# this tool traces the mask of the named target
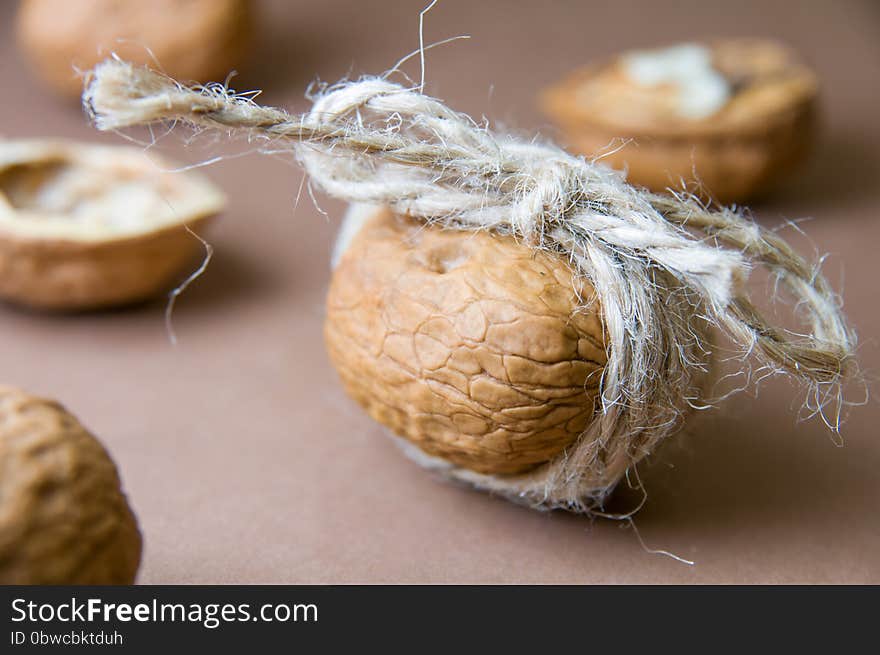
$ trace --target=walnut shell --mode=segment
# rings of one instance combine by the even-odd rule
[[[593,416],[601,374],[606,360],[600,308],[591,285],[575,278],[567,262],[553,253],[537,252],[509,237],[484,232],[468,233],[429,227],[384,209],[372,211],[339,260],[328,292],[325,336],[329,353],[347,391],[372,417],[429,454],[479,473],[511,474],[524,472],[552,459],[579,436]]]
[[[76,419],[57,403],[34,397],[16,389],[0,386],[0,559],[0,584],[130,584],[134,581],[140,560],[142,543],[136,520],[121,489],[116,467],[105,449]]]
[[[727,81],[733,94],[718,112],[694,120],[669,112],[670,85],[640,86],[627,78],[620,66],[624,56],[580,70],[542,94],[543,109],[559,123],[570,146],[582,155],[601,157],[602,163],[626,171],[628,182],[660,192],[681,186],[682,181],[704,196],[725,203],[743,201],[769,188],[805,158],[814,140],[817,122],[818,81],[814,73],[801,63],[793,52],[775,42],[755,40],[723,40],[710,45],[714,67]]]
[[[16,26],[18,42],[39,75],[60,94],[78,97],[82,91],[82,81],[77,71],[88,70],[114,52],[129,62],[159,67],[178,80],[223,80],[237,66],[241,65],[251,36],[253,3],[248,0],[153,0],[149,2],[132,2],[128,0],[78,0],[74,2],[59,2],[55,0],[24,0],[20,6]]]
[[[186,228],[198,228],[222,208],[226,200],[216,188],[200,176],[189,173],[163,173],[159,167],[172,168],[168,162],[157,162],[138,148],[100,146],[58,141],[0,141],[0,298],[36,308],[59,310],[82,310],[142,301],[168,288],[204,247]]]

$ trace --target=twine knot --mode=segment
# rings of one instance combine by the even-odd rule
[[[353,202],[389,205],[393,210],[453,230],[495,230],[559,254],[596,289],[604,322],[608,360],[601,382],[601,406],[592,424],[565,454],[527,474],[502,479],[457,469],[452,474],[481,486],[519,497],[536,506],[586,510],[596,507],[625,472],[676,429],[688,407],[703,402],[701,384],[711,358],[710,331],[723,331],[742,350],[744,372],[748,372],[747,356],[765,370],[789,374],[808,388],[807,408],[822,416],[833,430],[838,428],[843,380],[855,373],[855,336],[844,319],[838,299],[818,269],[797,255],[780,237],[733,210],[710,209],[686,194],[657,195],[629,186],[618,173],[549,144],[495,133],[436,99],[376,76],[322,88],[308,114],[296,117],[278,109],[257,105],[249,94],[237,95],[221,84],[186,87],[158,73],[111,58],[89,73],[83,103],[100,130],[158,121],[186,121],[204,127],[245,130],[252,138],[290,141],[313,181],[331,195]],[[795,298],[808,324],[801,334],[771,324],[750,302],[745,283],[752,267],[761,265]]]

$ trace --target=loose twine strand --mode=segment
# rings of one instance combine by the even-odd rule
[[[732,209],[711,210],[689,195],[655,195],[628,185],[620,174],[547,143],[531,142],[492,132],[415,88],[407,88],[376,76],[322,88],[308,113],[298,116],[254,103],[250,94],[239,95],[220,84],[188,87],[154,71],[110,58],[87,75],[83,104],[99,130],[112,130],[160,121],[183,121],[203,127],[245,131],[254,138],[291,141],[311,178],[329,194],[349,201],[381,204],[434,225],[461,230],[494,230],[567,257],[575,271],[595,288],[605,325],[608,363],[602,374],[600,407],[592,424],[565,453],[534,471],[518,476],[484,476],[433,460],[429,463],[473,484],[516,497],[533,506],[587,511],[597,508],[626,471],[678,427],[685,410],[700,401],[702,381],[710,361],[709,332],[721,328],[740,348],[763,368],[789,374],[808,387],[808,408],[822,416],[833,430],[838,429],[842,381],[856,372],[854,333],[847,326],[838,300],[823,276],[777,236]],[[744,284],[754,264],[762,265],[794,295],[810,331],[800,336],[771,324],[751,303]]]

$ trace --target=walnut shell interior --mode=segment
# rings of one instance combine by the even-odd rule
[[[592,286],[574,276],[566,260],[550,252],[537,252],[509,237],[483,232],[463,232],[430,227],[383,209],[374,211],[340,257],[328,292],[325,336],[329,353],[348,393],[375,419],[428,453],[480,473],[513,474],[527,471],[555,457],[578,437],[593,417],[600,379],[606,360],[601,311]]]
[[[103,146],[61,141],[0,141],[0,297],[22,304],[49,309],[85,309],[135,302],[149,297],[168,287],[203,246],[185,227],[196,227],[221,209],[226,201],[220,191],[201,176],[188,172],[164,172],[175,167],[137,148]]]
[[[627,78],[621,66],[623,55],[579,70],[541,94],[542,107],[562,128],[569,146],[580,153],[595,158],[614,168],[626,170],[629,182],[661,192],[671,187],[680,189],[683,182],[703,195],[724,202],[741,202],[763,191],[801,162],[810,150],[816,132],[818,87],[817,76],[789,49],[771,40],[731,39],[709,43],[715,69],[730,83],[731,97],[716,113],[697,119],[686,118],[673,111],[675,90],[668,85],[642,86]]]

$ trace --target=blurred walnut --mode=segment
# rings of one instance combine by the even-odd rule
[[[789,50],[774,42],[754,40],[722,40],[708,46],[686,44],[663,50],[625,53],[609,61],[581,69],[545,92],[542,99],[545,110],[560,124],[571,147],[588,156],[599,156],[605,164],[628,171],[627,181],[657,191],[680,187],[682,183],[722,202],[740,202],[768,188],[804,158],[814,138],[818,87],[816,76]]]
[[[173,166],[136,148],[112,147],[60,141],[0,141],[0,298],[43,309],[78,310],[124,304],[146,299],[167,288],[203,247],[185,226],[198,227],[221,209],[225,201],[221,193],[201,176],[188,172],[163,172],[160,168]]]
[[[60,404],[31,396],[13,388],[0,387],[0,557],[0,584],[130,584],[134,581],[141,555],[141,539],[136,520],[121,490],[116,467],[105,449]]]
[[[553,458],[578,437],[593,416],[595,399],[606,358],[600,308],[589,283],[575,278],[566,260],[551,253],[537,252],[507,236],[436,229],[385,210],[373,211],[339,260],[328,295],[325,334],[329,352],[347,391],[376,419],[429,454],[481,473],[506,474],[523,472]]]
[[[223,81],[230,72],[242,63],[251,33],[253,4],[248,0],[153,0],[146,2],[127,0],[78,0],[71,2],[52,0],[24,0],[20,7],[17,24],[18,41],[38,74],[55,89],[64,95],[79,96],[82,91],[82,82],[75,69],[86,71],[113,52],[129,61],[159,67],[177,79],[197,81]]]

